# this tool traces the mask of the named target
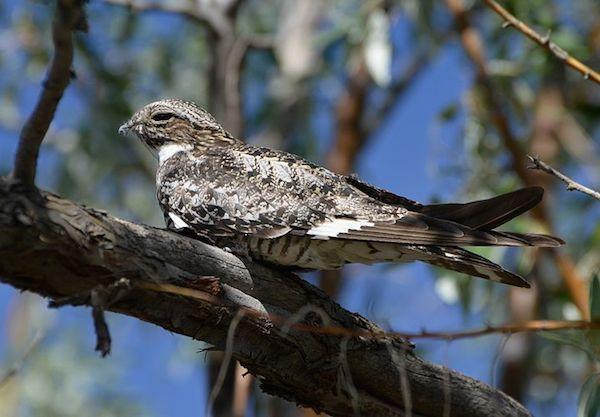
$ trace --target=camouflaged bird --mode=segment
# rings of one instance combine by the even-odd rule
[[[496,264],[458,246],[560,246],[564,241],[547,235],[514,233],[492,230],[537,205],[544,191],[538,187],[526,188],[485,200],[462,204],[423,205],[366,183],[356,177],[339,175],[286,152],[246,145],[226,132],[210,114],[192,103],[178,100],[163,100],[146,105],[119,129],[119,133],[136,135],[158,157],[159,163],[156,179],[158,199],[169,227],[177,230],[190,229],[198,236],[209,237],[217,245],[233,248],[249,255],[254,259],[288,267],[324,270],[338,268],[347,263],[405,262],[417,260],[467,274],[521,287],[529,287],[527,281]]]

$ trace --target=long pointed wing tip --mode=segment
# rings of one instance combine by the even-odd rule
[[[563,239],[558,237],[547,235],[542,235],[543,239],[543,241],[533,246],[543,247],[547,247],[554,248],[564,246],[566,243]]]
[[[497,282],[513,287],[525,288],[527,289],[531,288],[531,284],[524,278],[519,275],[512,273],[508,272],[508,273],[503,275],[501,279],[496,281]]]
[[[544,188],[540,186],[529,186],[527,187],[521,188],[520,190],[516,190],[521,192],[526,191],[531,194],[533,194],[540,199],[543,197],[544,193]]]
[[[510,282],[503,282],[506,284],[517,287],[522,288],[530,289],[531,288],[531,284],[523,278],[522,277],[518,277],[521,279],[517,280],[514,280]]]

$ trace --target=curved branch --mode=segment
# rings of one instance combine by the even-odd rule
[[[550,52],[558,59],[562,61],[568,66],[581,73],[585,79],[589,79],[600,85],[600,74],[577,59],[569,55],[569,53],[550,40],[550,35],[542,36],[514,16],[494,0],[483,0],[486,5],[505,20],[503,27],[513,27],[520,32]]]
[[[31,193],[5,178],[0,178],[0,280],[20,289],[32,291],[46,297],[63,300],[127,278],[131,284],[130,290],[106,309],[154,323],[170,331],[208,342],[223,350],[230,322],[241,308],[293,319],[298,311],[304,311],[299,323],[319,327],[330,325],[380,335],[383,331],[370,321],[341,307],[318,289],[293,274],[240,259],[219,249],[167,231],[126,222],[98,211],[80,206],[49,193]],[[387,416],[404,416],[404,399],[409,396],[412,416],[441,416],[449,393],[450,416],[529,416],[527,410],[506,395],[478,381],[419,359],[403,339],[340,336],[305,332],[292,326],[283,326],[266,318],[245,316],[238,324],[232,345],[232,356],[258,378],[264,391],[335,416],[360,415]],[[89,300],[79,297],[83,304],[89,305]]]
[[[52,34],[54,46],[54,53],[46,79],[43,83],[43,88],[35,108],[22,129],[15,159],[13,177],[30,186],[34,184],[39,149],[52,120],[59,102],[73,75],[71,68],[73,57],[73,32],[77,30],[87,31],[87,24],[83,9],[84,0],[58,0],[56,6],[52,28]]]

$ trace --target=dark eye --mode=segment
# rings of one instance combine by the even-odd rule
[[[156,113],[153,115],[151,117],[153,121],[167,121],[174,117],[172,113],[158,112],[160,113]]]

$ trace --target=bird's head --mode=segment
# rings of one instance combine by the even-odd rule
[[[158,153],[164,146],[173,145],[188,149],[197,148],[208,148],[214,146],[225,146],[235,141],[215,119],[212,115],[193,103],[175,99],[165,99],[148,104],[135,113],[130,119],[119,128],[119,134],[135,136],[148,146],[153,152]]]

